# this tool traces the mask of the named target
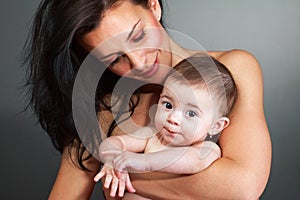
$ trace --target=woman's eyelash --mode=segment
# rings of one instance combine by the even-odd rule
[[[114,64],[118,63],[123,55],[121,53],[117,53],[116,58],[114,60],[109,63],[109,67],[113,67]]]
[[[110,64],[111,67],[113,67],[113,65],[117,63],[120,59],[121,56],[118,56],[117,58],[113,60]]]
[[[137,42],[138,42],[144,38],[146,34],[146,33],[143,29],[142,31],[138,37],[137,38],[133,38],[133,40],[132,41],[136,43]]]

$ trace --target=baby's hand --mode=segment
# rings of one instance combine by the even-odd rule
[[[127,171],[122,171],[124,172],[120,172],[116,173],[118,178],[119,183],[118,194],[119,197],[123,197],[125,189],[126,188],[128,192],[133,193],[136,191],[133,186],[130,180],[130,179],[129,175]]]
[[[104,184],[105,188],[109,188],[111,182],[113,177],[115,176],[116,178],[115,172],[114,174],[114,170],[111,164],[105,164],[102,168],[100,172],[94,177],[94,181],[97,182],[103,177],[106,176],[106,179],[105,184],[106,182],[105,186]]]
[[[115,157],[112,162],[114,169],[117,171],[123,172],[125,170],[131,172],[129,173],[136,172],[143,172],[147,170],[146,160],[145,159],[145,155],[143,154],[136,153],[125,151],[124,151],[120,154],[115,156]]]
[[[215,159],[213,160],[215,160],[221,157],[221,150],[219,146],[215,143],[210,141],[205,141],[201,143],[198,148],[199,148],[199,155],[201,159],[205,159],[209,155],[214,157]]]
[[[97,182],[103,177],[105,176],[104,188],[109,189],[110,187],[110,196],[114,198],[118,189],[118,196],[123,198],[125,189],[126,188],[128,192],[135,192],[135,190],[131,183],[128,172],[124,171],[125,172],[118,172],[113,169],[111,162],[109,164],[105,164],[99,173],[94,177],[94,181]]]
[[[111,188],[110,192],[110,196],[113,197],[115,197],[116,192],[118,188],[118,177],[117,177],[111,164],[105,164],[99,173],[94,177],[94,181],[97,182],[103,177],[105,176],[104,188],[108,189]]]

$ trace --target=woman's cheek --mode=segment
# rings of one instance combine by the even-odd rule
[[[146,29],[147,39],[147,41],[146,46],[149,48],[165,50],[169,50],[169,43],[166,41],[170,41],[168,39],[164,39],[165,35],[166,36],[165,32],[162,28],[158,27],[151,27]]]
[[[124,61],[124,60],[123,58],[122,62],[120,62],[113,65],[115,66],[110,67],[110,70],[114,73],[120,76],[125,76],[123,75],[127,76],[126,75],[128,76],[131,69],[130,65],[128,61]]]

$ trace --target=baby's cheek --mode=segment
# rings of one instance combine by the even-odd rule
[[[158,108],[157,112],[156,113],[154,121],[155,121],[155,125],[156,129],[158,129],[159,132],[163,127],[165,123],[166,119],[166,114],[164,112],[160,112],[162,111]]]

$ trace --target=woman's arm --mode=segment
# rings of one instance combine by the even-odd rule
[[[216,52],[211,54],[228,67],[232,73],[238,87],[239,95],[238,100],[230,117],[231,121],[230,125],[225,129],[221,135],[219,142],[222,152],[222,157],[216,161],[206,169],[200,173],[194,175],[184,176],[177,176],[159,173],[135,174],[131,174],[131,180],[138,193],[144,196],[155,199],[254,199],[258,199],[264,190],[267,183],[270,171],[271,159],[271,142],[264,114],[263,105],[263,80],[261,70],[259,64],[253,56],[247,52],[239,50],[234,50],[227,52]]]
[[[61,157],[61,162],[57,177],[50,193],[49,200],[62,200],[89,199],[92,193],[95,183],[93,180],[93,178],[99,169],[100,163],[95,159],[93,157],[83,163],[93,172],[83,171],[79,167],[74,165],[71,159],[71,155],[69,153],[69,147],[65,147],[65,148]],[[78,158],[73,158],[74,162]],[[75,148],[70,151],[75,151]]]

